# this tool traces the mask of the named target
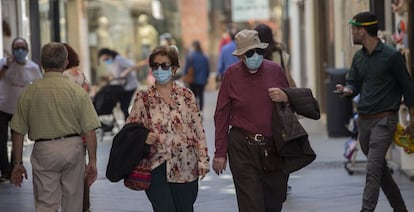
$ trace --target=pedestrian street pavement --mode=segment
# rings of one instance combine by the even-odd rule
[[[351,176],[344,170],[344,144],[348,139],[347,137],[335,138],[328,138],[326,130],[325,116],[321,120],[315,121],[307,119],[300,119],[309,134],[310,143],[317,154],[316,160],[311,164],[303,169],[290,175],[289,184],[292,188],[283,207],[283,212],[358,212],[360,208],[365,177],[363,169]],[[133,191],[124,187],[122,182],[112,183],[105,178],[105,171],[112,140],[112,135],[106,135],[102,141],[98,143],[98,178],[91,188],[91,212],[151,212],[152,208],[143,191]],[[230,171],[228,168],[223,175],[218,176],[212,171],[199,183],[200,187],[195,207],[195,212],[238,212],[234,188]],[[30,178],[25,181],[20,189],[9,183],[0,183],[0,212],[29,212],[34,211],[31,171],[29,159],[33,143],[27,142],[24,149],[24,162]],[[212,157],[214,152],[214,128],[213,117],[217,95],[217,91],[210,91],[205,93],[205,108],[203,112],[203,120],[206,133],[210,156]],[[414,212],[414,183],[394,168],[394,176],[400,188],[409,210]],[[392,211],[385,197],[381,192],[376,212],[387,212]],[[364,160],[363,156],[358,151],[358,160]]]

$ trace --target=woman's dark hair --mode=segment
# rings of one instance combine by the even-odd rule
[[[192,45],[196,53],[197,52],[203,53],[203,52],[200,42],[198,40],[194,40],[196,41],[193,41]]]
[[[79,66],[79,59],[78,55],[73,48],[69,45],[65,43],[62,44],[65,46],[68,53],[68,64],[66,68],[67,69],[74,67]]]
[[[275,41],[273,37],[273,33],[271,28],[268,26],[264,24],[259,24],[253,29],[256,30],[258,32],[259,40],[260,38],[261,42],[267,43],[269,44],[264,53],[264,58],[267,59],[272,60],[273,58],[272,59],[273,52],[278,51],[280,51],[284,49],[283,45],[280,43]]]
[[[171,66],[180,67],[179,65],[179,61],[177,49],[171,46],[159,46],[154,49],[149,57],[149,64],[152,64],[154,61],[155,57],[159,55],[163,56],[167,56],[170,60],[171,64]]]
[[[103,55],[108,55],[112,57],[113,58],[115,58],[119,53],[113,50],[107,48],[103,48],[99,50],[98,53],[98,59]]]
[[[14,48],[15,43],[19,40],[22,40],[25,44],[26,50],[29,50],[29,47],[27,42],[24,38],[20,37],[17,37],[12,41],[11,46],[12,51]]]

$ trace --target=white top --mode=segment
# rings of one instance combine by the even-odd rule
[[[113,63],[109,69],[106,69],[116,78],[118,78],[122,72],[124,70],[130,67],[134,66],[133,62],[119,55],[118,54],[115,58]],[[131,71],[126,77],[126,81],[124,85],[123,86],[125,91],[129,91],[134,90],[138,87],[138,82],[135,71]]]
[[[15,113],[18,98],[26,85],[31,83],[42,78],[43,76],[38,65],[30,60],[26,60],[26,64],[24,65],[17,64],[16,62],[13,62],[5,72],[5,75],[0,80],[0,111],[11,114]],[[0,60],[0,67],[3,67],[6,63],[7,58],[5,57]]]

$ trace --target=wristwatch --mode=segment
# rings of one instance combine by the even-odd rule
[[[9,68],[8,65],[3,65],[2,69],[5,70],[7,70]]]

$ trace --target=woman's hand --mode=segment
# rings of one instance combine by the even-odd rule
[[[146,144],[150,144],[150,145],[154,143],[158,140],[159,140],[159,135],[155,133],[151,132],[149,132],[146,140]]]
[[[206,176],[209,171],[208,169],[203,168],[199,168],[199,176],[201,181],[205,176]]]

